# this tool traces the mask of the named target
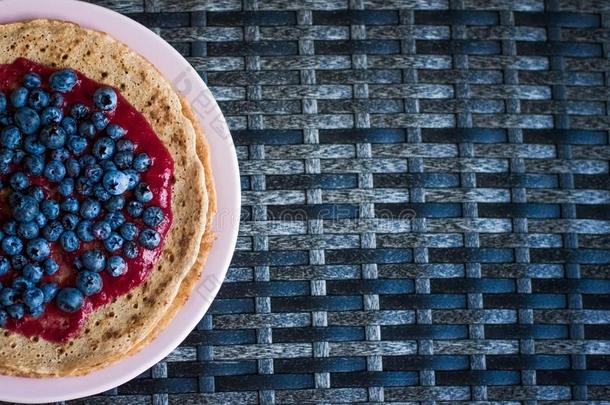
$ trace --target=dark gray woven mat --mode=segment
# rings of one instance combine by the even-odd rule
[[[251,403],[463,401],[581,401],[610,399],[610,281],[610,190],[608,141],[610,2],[589,0],[427,0],[200,0],[98,1],[147,25],[173,44],[205,78],[230,123],[241,164],[243,215],[238,246],[226,282],[207,316],[174,354],[145,374],[89,403]]]

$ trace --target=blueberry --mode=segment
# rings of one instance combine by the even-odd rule
[[[156,248],[159,244],[161,240],[160,234],[156,231],[152,229],[148,228],[143,230],[140,234],[138,239],[141,245],[147,249],[152,249]]]
[[[119,228],[125,221],[125,219],[124,215],[120,212],[110,212],[106,215],[105,219],[109,224],[112,230],[115,230]]]
[[[4,113],[6,111],[7,105],[7,100],[6,95],[2,92],[0,90],[0,113]]]
[[[28,105],[32,108],[38,111],[42,110],[50,104],[50,95],[45,91],[41,89],[35,89],[30,92],[28,99]]]
[[[108,125],[109,121],[108,117],[103,113],[103,112],[99,111],[98,112],[94,112],[91,116],[91,120],[96,130],[100,131],[104,129]]]
[[[0,134],[0,144],[6,148],[13,149],[17,147],[21,141],[22,136],[18,127],[14,126],[8,126],[3,128]]]
[[[67,135],[64,129],[60,126],[52,125],[43,128],[40,133],[39,138],[40,142],[48,148],[54,150],[63,147],[65,143]]]
[[[70,158],[66,160],[64,164],[66,168],[67,175],[71,177],[75,177],[79,175],[80,173],[80,165],[77,160],[73,158]]]
[[[88,219],[92,219],[98,216],[101,211],[101,207],[99,202],[95,200],[91,199],[85,199],[82,203],[80,209],[80,214],[82,218]]]
[[[8,321],[8,313],[4,310],[0,309],[0,328],[4,327]]]
[[[39,212],[36,216],[34,220],[34,221],[37,225],[40,228],[44,227],[47,223],[47,217],[41,212]]]
[[[21,319],[25,316],[25,306],[22,304],[14,304],[7,307],[6,310],[10,317],[16,320],[20,320]]]
[[[96,294],[102,290],[103,284],[101,276],[98,273],[89,271],[82,271],[77,275],[76,280],[76,285],[79,290],[86,296],[90,296]]]
[[[65,162],[71,155],[69,151],[65,148],[62,148],[64,147],[53,150],[50,155],[52,161],[53,160],[57,160],[63,162]]]
[[[25,190],[29,185],[30,183],[28,176],[25,173],[21,172],[15,172],[11,177],[9,182],[12,188],[17,191]]]
[[[47,284],[43,284],[40,288],[43,293],[44,298],[42,302],[47,303],[53,300],[57,294],[59,290],[59,286],[55,283],[45,283]]]
[[[53,242],[58,240],[64,231],[63,225],[58,221],[52,221],[43,228],[43,235],[48,241]]]
[[[64,288],[57,293],[56,301],[57,305],[61,310],[65,312],[72,313],[77,311],[83,306],[84,302],[84,296],[78,289],[74,288]]]
[[[9,165],[12,161],[14,156],[14,152],[12,150],[5,148],[1,148],[0,151],[0,164]]]
[[[41,86],[42,81],[40,76],[36,73],[32,72],[27,72],[23,78],[23,84],[26,88],[31,89],[37,88]]]
[[[95,223],[93,227],[93,234],[96,239],[103,240],[107,239],[110,235],[112,230],[110,224],[106,221],[101,221],[96,223]]]
[[[64,178],[60,183],[59,187],[58,188],[59,193],[63,196],[68,196],[72,194],[74,190],[74,179],[72,178]]]
[[[52,199],[44,200],[41,204],[41,212],[49,219],[56,219],[59,215],[60,210],[60,206],[58,202],[57,201]]]
[[[109,198],[105,205],[106,210],[112,212],[121,210],[124,206],[125,204],[125,200],[123,196],[119,195],[116,195]]]
[[[49,257],[51,251],[49,243],[45,239],[41,238],[36,238],[30,241],[29,241],[26,248],[26,252],[29,258],[35,262],[39,262]]]
[[[45,197],[45,193],[43,188],[42,187],[37,185],[34,185],[29,188],[28,193],[29,196],[33,197],[36,201],[41,202],[43,201]]]
[[[108,201],[111,197],[110,193],[100,184],[99,184],[94,187],[94,195],[99,201],[103,202]]]
[[[26,264],[23,269],[22,272],[24,277],[33,282],[36,283],[41,279],[43,275],[43,271],[41,267],[39,265],[35,264]]]
[[[51,98],[50,105],[61,109],[64,105],[64,98],[62,94],[57,92],[54,92],[51,96]]]
[[[87,270],[95,272],[99,272],[103,270],[106,265],[106,258],[102,251],[97,249],[87,251],[81,256],[83,267]]]
[[[86,167],[88,166],[97,164],[97,160],[92,155],[86,154],[88,155],[84,155],[79,158],[79,163],[82,167]]]
[[[104,171],[117,170],[117,166],[116,165],[113,161],[109,160],[103,160],[100,164],[102,168]]]
[[[42,305],[44,300],[44,295],[43,291],[36,287],[34,288],[28,289],[23,293],[22,297],[24,304],[30,308],[38,307]]]
[[[28,89],[24,87],[18,87],[11,93],[10,97],[11,103],[14,108],[20,108],[25,106],[26,105],[29,93]]]
[[[94,184],[94,182],[90,180],[85,177],[79,177],[76,181],[76,189],[79,194],[84,196],[88,196],[93,194]]]
[[[88,121],[82,121],[78,127],[78,131],[81,136],[87,138],[92,138],[94,137],[96,132],[93,123],[92,123]]]
[[[117,277],[123,274],[127,271],[127,264],[124,259],[120,256],[111,256],[108,261],[106,268],[109,274],[114,277]]]
[[[93,98],[95,106],[100,109],[106,111],[115,109],[117,104],[117,94],[112,88],[108,87],[101,87],[94,92]]]
[[[71,213],[75,213],[78,212],[79,208],[79,202],[76,198],[72,197],[68,197],[64,199],[64,200],[61,204],[61,210],[67,212]]]
[[[109,124],[106,129],[106,132],[109,137],[114,140],[118,140],[118,139],[123,137],[126,133],[125,129],[119,125],[115,124]]]
[[[25,195],[21,197],[19,201],[13,208],[13,215],[15,219],[20,222],[28,222],[33,220],[39,211],[38,203],[33,197]]]
[[[70,230],[66,230],[61,234],[60,239],[60,243],[64,251],[68,252],[72,252],[76,251],[79,247],[80,243],[78,237],[74,232]]]
[[[134,158],[133,163],[133,169],[134,169],[139,172],[144,172],[148,170],[152,163],[152,161],[148,154],[144,153],[140,153]]]
[[[61,93],[66,93],[72,90],[77,83],[78,79],[76,72],[70,69],[65,69],[56,72],[51,75],[49,81],[52,89]]]
[[[124,170],[124,172],[128,177],[129,181],[128,186],[128,190],[132,190],[138,185],[140,181],[140,177],[138,173],[135,170],[131,169],[126,169],[128,170]]]
[[[105,173],[103,177],[103,184],[105,188],[110,194],[115,195],[119,195],[125,192],[129,184],[129,180],[127,176],[121,171],[113,170]]]
[[[0,304],[3,306],[9,306],[15,303],[15,300],[18,294],[16,293],[18,292],[11,288],[3,288],[0,292]]]
[[[114,142],[112,139],[105,137],[100,137],[94,144],[92,150],[92,154],[97,158],[101,160],[109,159],[113,156],[115,147]]]
[[[37,135],[27,135],[23,140],[23,147],[26,152],[37,155],[40,155],[44,153],[46,148],[38,139]]]
[[[9,267],[10,269],[10,264],[9,260],[5,257],[4,256],[0,256],[0,276],[3,276],[8,273]]]
[[[47,126],[53,124],[59,124],[62,122],[63,114],[59,108],[55,107],[47,107],[40,113],[40,121],[43,126]],[[62,125],[62,130],[63,128],[65,132],[65,127],[64,129]]]
[[[156,206],[152,206],[145,209],[143,213],[143,222],[147,225],[154,228],[158,226],[163,220],[165,216],[161,208]]]
[[[39,226],[33,221],[28,222],[23,222],[18,225],[17,234],[21,237],[28,240],[36,238],[39,234]]]
[[[50,258],[49,258],[44,261],[42,265],[45,273],[48,275],[52,275],[56,273],[59,269],[59,265],[58,264],[54,259]]]
[[[94,240],[93,229],[93,223],[89,220],[82,220],[77,224],[76,231],[77,235],[81,241],[85,242],[89,242]]]
[[[41,122],[40,118],[37,112],[31,108],[27,107],[23,107],[18,109],[14,116],[15,124],[24,134],[29,135],[34,133],[40,128]],[[19,143],[22,137],[14,137],[9,140],[2,138],[2,144],[6,146],[11,148],[15,148]]]
[[[39,318],[44,312],[44,306],[42,305],[39,306],[31,308],[28,307],[28,314],[33,318]]]
[[[137,227],[134,223],[128,222],[121,226],[119,231],[121,236],[127,241],[131,241],[137,238],[139,231]]]
[[[70,111],[70,115],[74,118],[78,120],[79,120],[86,117],[89,113],[89,109],[85,104],[79,103],[75,103],[77,104],[72,105]]]
[[[84,169],[84,176],[90,181],[95,183],[99,182],[102,178],[104,172],[102,168],[99,164],[95,163],[91,163],[93,164],[86,165]]]
[[[71,136],[68,140],[67,145],[68,149],[77,155],[81,154],[86,148],[87,146],[87,142],[86,138],[79,136]]]
[[[61,125],[64,129],[68,135],[75,135],[77,132],[77,122],[73,117],[67,116],[68,117],[64,117],[61,121]]]
[[[113,159],[114,162],[119,169],[128,169],[131,167],[133,160],[133,153],[129,151],[120,151],[115,154],[115,155]]]
[[[44,166],[44,159],[40,156],[34,154],[25,156],[25,167],[29,173],[35,176],[39,176],[43,172]]]
[[[65,166],[62,162],[55,160],[51,160],[53,161],[48,162],[44,170],[44,175],[49,181],[54,182],[59,182],[65,177],[66,171]]]
[[[70,213],[66,214],[65,214],[61,220],[62,226],[63,224],[64,229],[68,230],[73,231],[75,230],[79,222],[79,219],[77,215]]]
[[[117,150],[120,151],[128,151],[133,152],[135,149],[135,144],[131,141],[127,139],[120,139],[117,143]]]
[[[3,231],[8,235],[16,235],[17,229],[17,222],[13,220],[8,220],[3,226]]]
[[[144,209],[143,204],[138,201],[130,201],[127,205],[127,211],[129,215],[135,218],[140,217],[142,214]]]
[[[148,185],[148,184],[141,182],[135,187],[134,191],[134,195],[138,201],[143,202],[141,203],[146,203],[151,201],[153,197],[153,194]]]
[[[14,120],[12,115],[8,115],[5,113],[0,113],[0,124],[4,125],[5,126],[12,125],[14,124]]]
[[[112,232],[108,238],[104,240],[104,245],[106,249],[110,252],[115,252],[119,251],[122,247],[124,242],[123,238],[118,234],[114,232]]]
[[[19,276],[14,279],[12,284],[12,288],[18,292],[22,292],[29,288],[31,288],[35,286],[34,282],[22,276]]]
[[[23,247],[23,243],[19,237],[15,236],[8,236],[2,240],[2,244],[1,242],[2,249],[5,253],[12,256],[18,254],[22,251]]]
[[[11,258],[11,267],[15,270],[20,270],[24,268],[29,262],[29,261],[25,255],[19,254],[20,255],[16,255]]]

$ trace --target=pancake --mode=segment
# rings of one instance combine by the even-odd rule
[[[114,362],[138,350],[153,339],[172,318],[188,296],[197,281],[213,240],[210,228],[211,217],[215,211],[215,203],[208,152],[203,135],[187,104],[176,94],[171,85],[149,62],[106,34],[82,28],[72,23],[45,20],[0,25],[0,64],[10,63],[17,58],[22,57],[51,67],[76,69],[91,79],[120,89],[122,94],[148,121],[174,160],[174,183],[172,195],[173,223],[167,235],[161,256],[150,276],[143,284],[89,315],[79,335],[62,344],[52,342],[36,337],[28,338],[20,334],[6,331],[0,335],[0,373],[24,376],[52,376],[81,375]]]

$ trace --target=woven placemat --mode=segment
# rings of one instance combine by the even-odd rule
[[[143,23],[174,45],[206,79],[231,127],[241,167],[243,208],[239,242],[226,282],[208,314],[176,352],[137,379],[87,402],[92,404],[309,403],[488,401],[590,401],[610,399],[610,253],[609,100],[610,2],[590,0],[190,0],[97,1]]]

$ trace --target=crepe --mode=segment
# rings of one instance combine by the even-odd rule
[[[0,374],[27,376],[52,376],[81,375],[119,360],[143,347],[166,325],[186,299],[196,282],[211,246],[212,237],[210,227],[211,218],[215,211],[215,202],[207,147],[201,131],[188,105],[173,89],[170,83],[145,59],[106,34],[83,28],[71,23],[47,20],[0,25],[0,63],[10,63],[20,56],[51,67],[76,69],[93,80],[118,88],[126,99],[146,118],[173,158],[175,182],[172,193],[173,223],[166,237],[162,253],[148,279],[140,286],[100,308],[88,316],[80,334],[64,344],[60,344],[7,331],[0,335]]]

